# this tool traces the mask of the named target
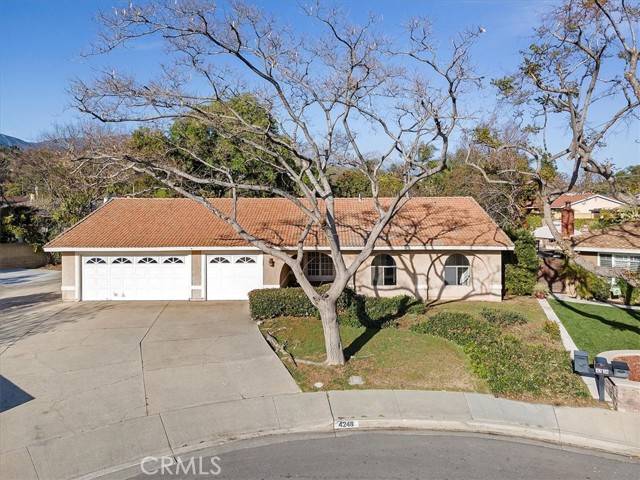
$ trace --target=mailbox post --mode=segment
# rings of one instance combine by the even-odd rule
[[[608,362],[606,358],[602,357],[595,357],[592,369],[588,360],[588,352],[575,350],[574,353],[574,372],[583,375],[594,375],[596,379],[599,401],[605,401],[605,377],[624,378],[629,378],[629,368],[627,363],[618,361]]]

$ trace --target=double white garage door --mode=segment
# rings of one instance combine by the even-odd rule
[[[187,300],[191,298],[191,255],[180,255],[152,256],[138,255],[136,256],[86,256],[82,258],[82,300]],[[262,287],[262,257],[258,255],[208,255],[205,260],[206,264],[206,300],[245,300],[249,291]]]

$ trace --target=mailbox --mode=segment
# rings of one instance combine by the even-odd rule
[[[627,363],[622,361],[611,361],[611,368],[613,372],[613,376],[617,378],[621,378],[625,379],[629,378],[630,369]]]
[[[582,374],[588,374],[592,372],[589,366],[588,356],[588,352],[576,350],[574,353],[574,372]]]
[[[596,375],[603,375],[608,376],[612,374],[611,367],[606,358],[602,357],[595,357],[594,364],[594,370]]]

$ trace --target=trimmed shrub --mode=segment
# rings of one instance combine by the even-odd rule
[[[430,317],[424,322],[419,323],[412,326],[411,330],[419,333],[423,333],[441,337],[454,342],[464,347],[473,343],[494,341],[499,335],[499,331],[496,327],[476,318],[469,314],[463,312],[445,311],[436,314]]]
[[[519,325],[527,323],[527,319],[519,313],[511,311],[507,311],[484,307],[481,311],[481,316],[489,323],[502,326]]]
[[[505,271],[505,286],[509,294],[523,296],[532,294],[537,280],[537,274],[539,266],[539,260],[537,254],[535,239],[529,231],[521,229],[513,233],[514,245],[514,253],[517,260],[516,264],[507,265]]]
[[[536,283],[537,282],[536,273],[518,265],[511,264],[506,266],[505,271],[505,287],[509,294],[519,296],[527,296],[532,294]]]
[[[424,305],[412,297],[404,295],[399,296],[378,298],[374,297],[368,297],[357,295],[349,308],[339,315],[339,323],[353,327],[384,328],[395,325],[395,321],[406,313],[412,308],[417,308]]]
[[[617,283],[621,290],[622,299],[626,305],[633,305],[640,304],[640,288],[635,288],[629,284],[626,280],[622,278],[618,278]]]
[[[283,288],[259,289],[249,292],[249,302],[251,315],[253,319],[264,319],[273,318],[281,316],[295,316],[300,317],[319,316],[318,311],[301,288],[297,287],[295,288]],[[356,296],[352,289],[345,289],[339,298],[337,304],[338,312],[346,310],[351,304]],[[319,292],[328,290],[329,286],[323,286],[318,288]]]

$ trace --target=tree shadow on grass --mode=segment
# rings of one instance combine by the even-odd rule
[[[383,299],[368,297],[357,297],[351,307],[359,323],[365,327],[365,331],[350,343],[344,350],[346,361],[355,355],[382,329],[390,325],[396,320],[407,314],[410,308],[421,303],[420,301],[407,296],[405,296],[390,310],[384,309],[367,308],[367,302],[393,301],[390,299]]]
[[[556,300],[559,304],[571,311],[579,315],[596,320],[617,330],[624,331],[629,331],[634,333],[640,335],[640,326],[636,326],[608,319],[602,316],[594,314],[573,306],[570,302],[566,302],[557,298]],[[624,312],[634,319],[640,322],[640,312],[632,310],[625,310]],[[605,308],[616,308],[614,307],[602,307]]]

